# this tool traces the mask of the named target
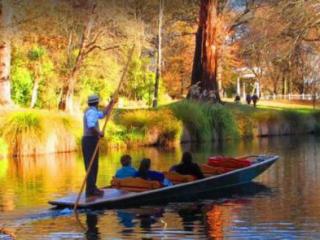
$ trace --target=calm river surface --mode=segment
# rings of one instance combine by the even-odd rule
[[[222,146],[207,145],[197,146],[184,146],[174,151],[168,151],[156,149],[143,149],[127,151],[134,157],[134,166],[138,165],[139,160],[144,156],[150,157],[152,161],[152,168],[159,170],[166,170],[173,164],[178,162],[184,150],[192,150],[195,160],[199,163],[205,162],[208,156],[220,154],[231,155],[241,155],[263,153],[271,153],[280,155],[280,160],[252,183],[224,193],[218,198],[208,196],[202,199],[177,203],[171,203],[161,206],[151,206],[133,209],[89,211],[80,213],[80,218],[86,230],[82,229],[69,210],[51,210],[46,201],[63,196],[68,193],[78,191],[84,176],[84,171],[81,157],[73,154],[41,157],[34,159],[12,160],[0,160],[0,228],[4,227],[15,233],[17,239],[320,239],[320,139],[312,136],[298,137],[264,138],[257,140],[234,143],[226,143]],[[100,163],[99,186],[107,185],[115,171],[120,166],[119,159],[122,153],[118,151],[112,151],[102,155]],[[5,236],[0,234],[0,239],[11,239]]]

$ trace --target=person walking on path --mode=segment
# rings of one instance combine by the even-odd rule
[[[89,165],[97,144],[98,144],[99,138],[103,137],[104,133],[100,130],[99,123],[99,119],[103,119],[107,115],[108,115],[113,106],[117,101],[117,99],[112,99],[108,105],[103,111],[98,111],[99,97],[96,95],[92,95],[88,97],[88,108],[85,110],[83,118],[83,129],[82,146],[82,150],[86,172],[88,169]],[[96,185],[96,182],[98,170],[99,150],[94,158],[92,167],[86,181],[86,197],[97,196],[103,196],[103,191],[98,189]]]
[[[247,94],[246,97],[246,101],[249,106],[251,103],[252,98],[250,94]]]
[[[258,97],[255,93],[252,97],[252,99],[254,107],[256,107],[257,102],[259,98]]]

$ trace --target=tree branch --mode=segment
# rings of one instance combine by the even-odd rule
[[[88,49],[84,51],[83,55],[85,56],[87,55],[96,49],[103,50],[101,51],[106,51],[114,49],[119,48],[119,45],[111,46],[113,47],[108,47],[104,48],[98,45],[94,45]]]

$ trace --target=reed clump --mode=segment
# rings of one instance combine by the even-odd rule
[[[77,150],[77,139],[79,135],[79,129],[81,129],[79,122],[72,117],[62,113],[36,110],[18,110],[20,111],[11,112],[7,114],[0,119],[0,135],[8,145],[8,154],[12,156],[32,155],[36,155],[50,153],[68,152]]]
[[[142,146],[155,145],[170,146],[175,145],[180,142],[180,139],[182,132],[183,127],[181,122],[174,116],[171,110],[167,109],[148,110],[144,109],[127,111],[126,111],[121,114],[118,119],[117,123],[123,127],[125,134],[122,135],[124,143],[125,141],[128,146]]]
[[[205,142],[215,140],[223,139],[238,138],[239,134],[234,117],[230,110],[219,104],[202,103],[194,101],[184,100],[185,101],[178,102],[171,105],[169,107],[177,118],[182,121],[184,125],[191,134],[193,137],[194,135],[196,141],[201,142]]]

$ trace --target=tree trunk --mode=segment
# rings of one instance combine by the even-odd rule
[[[79,72],[82,62],[82,56],[81,59],[78,55],[79,60],[76,61],[76,65],[67,79],[65,84],[62,90],[61,96],[59,104],[59,109],[68,112],[72,112],[73,110],[73,98],[74,92],[77,76]],[[79,54],[80,56],[80,52],[81,52],[80,50]]]
[[[3,0],[0,3],[0,60],[0,106],[12,105],[11,96],[10,71],[11,57],[11,41],[10,43],[11,34],[9,30],[10,29],[10,25],[12,21],[12,9],[10,8],[9,1]]]
[[[77,79],[79,73],[85,57],[86,53],[86,48],[88,44],[90,37],[94,19],[93,17],[95,9],[95,4],[92,8],[92,11],[89,17],[89,19],[85,25],[81,40],[80,46],[79,48],[79,52],[77,56],[75,64],[70,74],[67,78],[63,87],[59,104],[59,109],[64,111],[71,112],[73,111],[73,99],[74,91]]]
[[[164,0],[159,0],[159,17],[158,36],[158,52],[157,65],[155,81],[154,97],[153,104],[153,108],[156,108],[158,105],[159,86],[161,76],[162,50],[162,28],[163,16]]]
[[[219,86],[217,81],[218,57],[218,46],[216,33],[217,29],[216,29],[218,14],[218,5],[217,0],[201,0],[200,10],[199,17],[199,24],[198,29],[196,35],[196,43],[194,59],[193,63],[192,80],[192,85],[193,85],[199,82],[202,90],[214,91],[218,102],[220,102]]]
[[[30,108],[34,108],[37,101],[38,93],[40,79],[37,76],[35,79],[34,85],[32,91],[32,95],[31,99]]]

